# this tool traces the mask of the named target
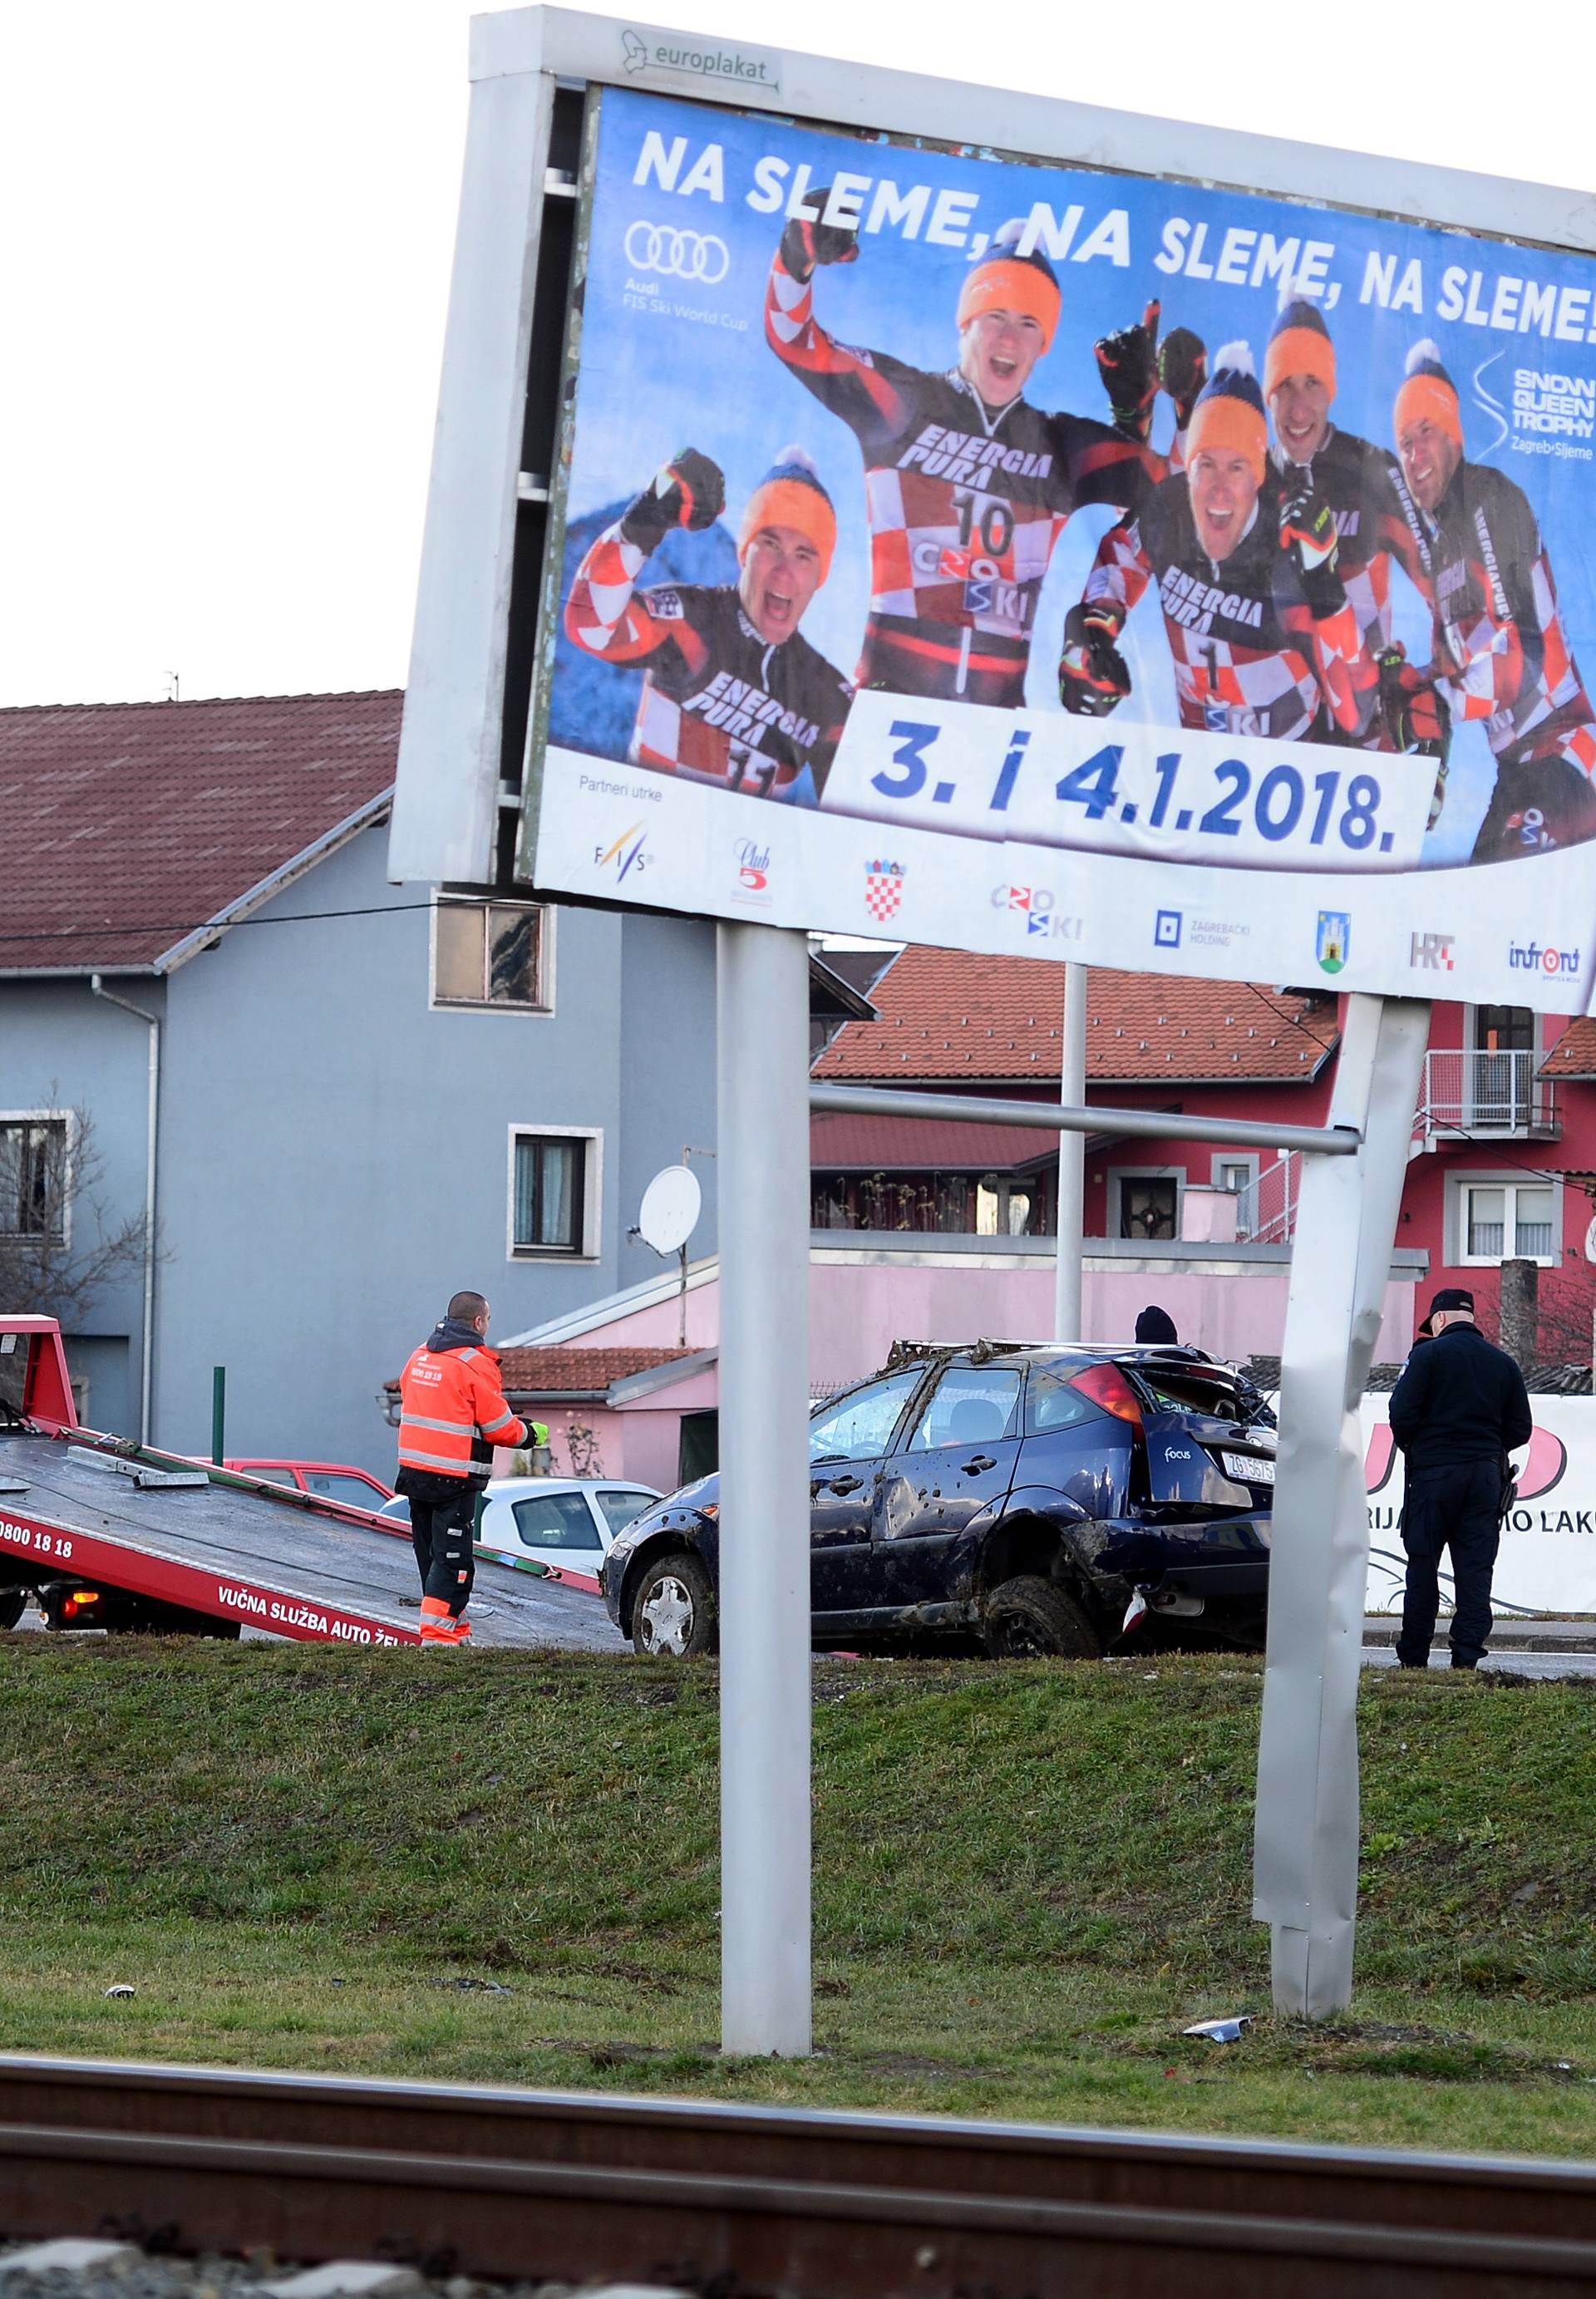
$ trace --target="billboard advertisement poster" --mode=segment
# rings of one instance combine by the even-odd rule
[[[1499,1616],[1534,1614],[1579,1616],[1596,1614],[1596,1404],[1591,1398],[1535,1394],[1531,1399],[1534,1424],[1530,1444],[1517,1460],[1517,1493],[1504,1522],[1493,1580],[1492,1606]],[[1389,1432],[1389,1396],[1368,1392],[1362,1399],[1360,1416],[1365,1444],[1370,1545],[1367,1608],[1370,1614],[1401,1614],[1405,1572],[1401,1529],[1404,1464]],[[1442,1604],[1450,1610],[1452,1589],[1448,1560],[1442,1560]]]
[[[605,88],[590,109],[573,333],[520,867],[540,887],[692,911],[1137,968],[1585,1011],[1596,956],[1596,262],[1589,257],[1255,194],[811,127],[631,88]]]

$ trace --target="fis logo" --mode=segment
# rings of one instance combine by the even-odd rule
[[[1544,947],[1533,941],[1524,945],[1509,943],[1509,967],[1516,970],[1539,971],[1548,975],[1575,975],[1580,972],[1581,954],[1578,950],[1563,950],[1551,947]]]
[[[1451,971],[1454,969],[1451,934],[1434,932],[1415,933],[1410,935],[1410,968]]]
[[[1322,970],[1333,975],[1341,972],[1348,961],[1351,936],[1351,921],[1349,914],[1321,910],[1318,915],[1316,942],[1316,958]]]
[[[1173,950],[1180,947],[1185,913],[1177,910],[1160,909],[1156,913],[1153,940],[1156,948]]]
[[[653,859],[644,851],[647,833],[640,820],[633,824],[608,847],[594,847],[594,863],[600,868],[613,867],[617,884],[622,882],[635,870],[640,876]]]
[[[868,863],[866,877],[866,907],[871,917],[881,924],[893,918],[900,908],[906,873],[905,866],[894,860],[877,860]]]

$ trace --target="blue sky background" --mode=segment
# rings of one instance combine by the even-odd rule
[[[1339,386],[1333,416],[1342,427],[1388,445],[1392,401],[1410,344],[1423,335],[1437,341],[1459,391],[1468,453],[1502,467],[1529,496],[1549,547],[1570,640],[1589,676],[1596,676],[1596,464],[1513,452],[1472,388],[1475,374],[1495,400],[1509,403],[1515,365],[1596,374],[1596,348],[1436,320],[1442,271],[1451,264],[1482,270],[1486,305],[1499,273],[1592,288],[1596,262],[1245,194],[889,145],[619,89],[604,94],[569,502],[573,520],[628,499],[668,455],[688,443],[712,455],[726,472],[729,523],[782,447],[797,443],[811,456],[839,510],[839,545],[831,576],[805,618],[805,635],[844,672],[852,672],[869,604],[869,554],[860,457],[852,435],[780,366],[762,334],[763,283],[785,218],[747,206],[761,154],[810,167],[817,185],[841,170],[977,195],[972,237],[1045,201],[1056,214],[1078,201],[1077,250],[1109,208],[1128,212],[1130,263],[1065,261],[1061,324],[1026,394],[1043,408],[1101,416],[1106,409],[1091,345],[1099,335],[1137,318],[1150,296],[1162,299],[1164,327],[1191,326],[1216,350],[1236,338],[1250,342],[1259,372],[1276,309],[1276,290],[1168,276],[1153,263],[1168,216],[1207,224],[1209,261],[1230,226],[1334,243],[1326,277],[1341,292],[1326,316],[1336,348]],[[957,360],[954,310],[970,255],[887,228],[862,238],[860,261],[818,275],[817,311],[841,338],[938,370]],[[666,314],[627,307],[628,285],[652,279],[628,264],[623,242],[636,220],[717,235],[730,252],[727,277],[716,286],[660,281]],[[1079,593],[1110,512],[1087,509],[1073,518],[1058,548],[1042,603],[1027,701],[1057,708],[1053,670],[1064,610]],[[1455,739],[1447,809],[1426,860],[1465,859],[1495,772],[1481,731],[1470,727]],[[723,147],[724,200],[633,184],[645,135],[687,138],[678,184],[711,140]],[[1173,688],[1160,614],[1146,601],[1127,632],[1136,689],[1123,715],[1172,720]],[[1385,312],[1358,302],[1369,252],[1424,263],[1426,311]],[[1397,632],[1419,660],[1430,654],[1428,617],[1398,573]],[[1166,444],[1171,416],[1162,402],[1154,442]]]

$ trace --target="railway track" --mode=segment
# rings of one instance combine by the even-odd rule
[[[719,2299],[1035,2299],[1067,2291],[1070,2299],[1342,2299],[1350,2290],[1413,2299],[1460,2293],[1492,2299],[1596,2290],[1596,2167],[880,2116],[0,2055],[0,2235],[17,2238],[104,2230],[185,2253],[266,2245],[285,2259],[380,2256],[485,2278],[629,2278],[713,2291]]]

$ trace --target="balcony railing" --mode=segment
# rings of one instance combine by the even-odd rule
[[[1502,1138],[1555,1138],[1562,1131],[1553,1083],[1535,1075],[1541,1057],[1529,1049],[1499,1051],[1459,1049],[1432,1050],[1426,1055],[1423,1084],[1414,1127],[1415,1149],[1431,1149],[1438,1136],[1457,1135]]]

